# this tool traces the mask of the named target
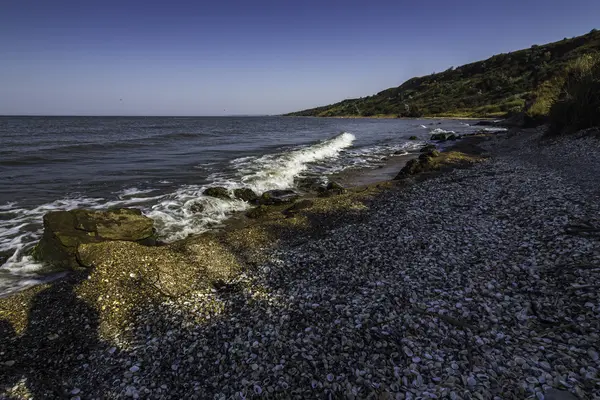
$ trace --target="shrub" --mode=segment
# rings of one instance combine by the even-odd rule
[[[550,108],[549,116],[550,124],[550,133],[555,134],[571,132],[600,125],[600,54],[591,54],[580,57],[567,68],[565,80],[558,99]]]

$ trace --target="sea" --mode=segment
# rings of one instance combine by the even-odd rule
[[[210,186],[223,186],[229,189],[250,188],[258,193],[274,189],[299,189],[301,182],[310,179],[325,183],[339,172],[379,168],[388,158],[416,151],[436,132],[449,131],[468,133],[478,130],[465,121],[451,120],[360,119],[290,117],[13,117],[0,117],[0,296],[52,279],[47,266],[34,261],[28,254],[43,233],[42,217],[46,212],[82,208],[103,210],[112,207],[135,207],[154,220],[161,241],[170,242],[221,227],[229,217],[252,206],[240,200],[223,200],[204,196],[203,191]],[[202,204],[203,210],[198,212],[197,204]]]

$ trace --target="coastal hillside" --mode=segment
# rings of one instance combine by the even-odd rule
[[[600,31],[594,29],[588,34],[543,45],[534,45],[529,48],[509,53],[496,55],[486,60],[467,64],[456,68],[452,67],[443,72],[410,79],[399,86],[387,89],[371,96],[355,99],[348,99],[334,104],[287,114],[289,116],[316,116],[323,117],[346,116],[449,117],[502,117],[512,113],[524,111],[526,107],[552,92],[554,88],[561,88],[559,83],[564,72],[574,61],[585,55],[600,52]]]

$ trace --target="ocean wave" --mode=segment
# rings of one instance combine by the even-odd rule
[[[223,186],[232,193],[235,188],[249,188],[258,194],[271,190],[292,188],[297,177],[309,168],[308,164],[335,158],[355,140],[354,135],[345,132],[335,137],[312,145],[260,157],[248,156],[235,159],[230,162],[235,171],[235,175],[225,174],[221,172],[209,176],[210,185],[187,185],[166,196],[145,214],[156,221],[156,227],[164,241],[172,241],[184,238],[191,234],[198,234],[219,226],[233,213],[248,209],[250,205],[246,202],[236,199],[226,200],[206,196],[202,193],[209,186]]]
[[[486,127],[480,130],[482,130],[488,132],[503,132],[508,130],[507,128],[499,127]]]
[[[344,132],[336,137],[292,151],[263,156],[255,159],[248,159],[241,161],[237,159],[232,162],[240,169],[247,173],[241,179],[242,186],[251,188],[256,192],[263,192],[269,190],[289,188],[293,186],[295,177],[308,169],[310,163],[337,158],[343,150],[351,146],[356,137],[352,133]]]
[[[457,132],[450,130],[446,130],[439,128],[435,128],[437,129],[434,129],[429,133],[434,134],[454,134]]]

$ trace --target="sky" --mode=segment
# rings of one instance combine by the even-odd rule
[[[348,98],[364,97],[400,84],[411,77],[424,75],[507,52],[583,34],[600,27],[600,1],[596,0],[463,0],[363,0],[276,0],[165,1],[91,0],[87,1],[39,0],[2,0],[0,4],[0,115],[234,115],[279,114],[332,103]]]

